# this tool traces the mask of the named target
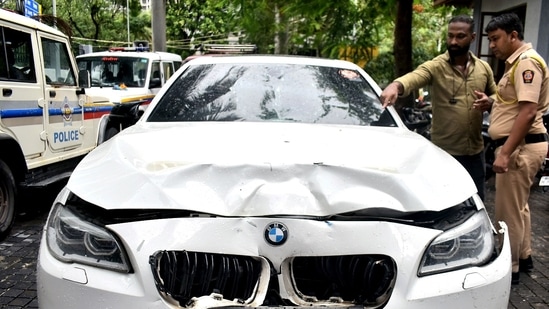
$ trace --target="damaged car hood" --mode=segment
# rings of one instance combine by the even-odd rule
[[[218,122],[149,123],[141,121],[100,146],[86,156],[72,174],[67,186],[75,195],[106,209],[179,209],[223,216],[303,215],[324,216],[371,208],[381,208],[399,211],[438,211],[455,205],[474,195],[476,191],[473,181],[459,163],[426,139],[405,129],[393,128],[287,123]]]

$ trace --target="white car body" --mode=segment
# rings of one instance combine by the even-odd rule
[[[272,289],[276,289],[285,306],[300,307],[348,307],[357,305],[343,295],[320,299],[306,295],[297,288],[306,282],[297,271],[307,275],[307,260],[338,261],[338,271],[352,278],[364,259],[374,259],[368,265],[384,274],[379,278],[364,270],[370,276],[367,282],[385,284],[385,290],[379,295],[370,287],[366,293],[372,293],[363,308],[506,308],[509,298],[511,274],[510,248],[505,224],[499,222],[497,232],[490,224],[474,185],[466,171],[447,154],[424,138],[406,129],[397,118],[397,127],[382,127],[273,122],[148,122],[147,118],[174,81],[190,65],[205,63],[230,63],[232,58],[208,57],[191,61],[161,91],[138,123],[120,133],[87,156],[73,173],[66,187],[57,198],[55,205],[71,204],[75,195],[83,204],[100,205],[99,217],[103,211],[112,214],[104,228],[116,238],[132,269],[126,272],[110,269],[87,263],[85,257],[73,259],[74,252],[61,255],[55,242],[72,245],[61,231],[81,218],[54,205],[43,234],[38,263],[38,297],[40,308],[209,308],[223,306],[246,307],[264,307]],[[487,235],[492,233],[502,240],[497,253],[483,263],[421,273],[425,252],[436,237],[458,237],[466,223],[444,231],[411,221],[407,215],[442,213],[465,201],[474,204],[474,214],[468,218]],[[244,262],[255,261],[257,281],[250,285],[254,290],[247,299],[231,299],[218,292],[195,296],[186,303],[178,302],[162,265],[179,265],[175,257],[193,258],[197,256],[216,259],[219,254],[235,265],[235,271],[242,271]],[[374,83],[362,70],[346,62],[287,57],[243,57],[238,62],[293,63],[344,67],[361,73],[368,82]],[[134,210],[151,212],[156,215],[139,220],[121,215]],[[182,280],[203,274],[197,271],[172,280]],[[97,231],[93,218],[83,228]],[[369,219],[356,220],[361,213]],[[358,268],[346,268],[349,261]],[[396,111],[390,107],[389,113],[396,117]]]

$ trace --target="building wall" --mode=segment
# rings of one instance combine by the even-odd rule
[[[142,10],[150,10],[151,8],[151,0],[140,0],[141,4]]]

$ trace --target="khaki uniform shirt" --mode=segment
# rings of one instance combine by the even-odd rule
[[[397,79],[404,87],[403,97],[408,95],[412,91],[431,84],[432,108],[432,114],[431,141],[438,146],[452,155],[474,155],[480,153],[485,148],[482,136],[482,124],[483,116],[481,112],[472,108],[474,102],[477,98],[473,90],[484,92],[489,96],[495,95],[497,89],[492,71],[488,64],[476,57],[470,52],[470,60],[467,67],[466,77],[450,63],[449,53],[446,52],[422,64],[415,70]],[[450,103],[453,98],[456,103]]]
[[[511,129],[519,112],[519,101],[530,102],[538,104],[537,113],[534,122],[527,133],[532,134],[545,133],[546,131],[542,121],[542,116],[547,110],[549,103],[549,76],[545,62],[533,48],[529,42],[515,51],[505,62],[505,72],[498,84],[498,94],[491,111],[489,133],[492,139],[498,139],[510,135]],[[530,54],[542,61],[542,64],[530,57]],[[510,79],[513,74],[513,80]]]

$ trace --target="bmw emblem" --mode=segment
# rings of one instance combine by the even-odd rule
[[[264,233],[265,239],[269,244],[275,246],[279,246],[285,243],[288,238],[288,228],[283,224],[279,222],[273,222],[268,224],[266,228]]]

